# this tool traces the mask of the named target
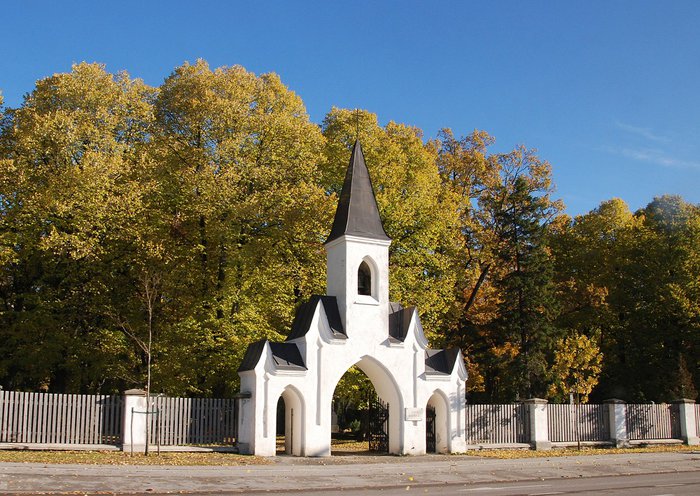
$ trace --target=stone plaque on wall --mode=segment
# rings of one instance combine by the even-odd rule
[[[408,421],[420,421],[424,420],[424,410],[421,408],[405,408],[405,419]]]

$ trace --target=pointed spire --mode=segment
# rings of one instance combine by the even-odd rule
[[[369,174],[365,162],[359,139],[354,145],[342,189],[331,232],[326,242],[326,244],[344,235],[348,235],[380,240],[390,240],[383,228]]]

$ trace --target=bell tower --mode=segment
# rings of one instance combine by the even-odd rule
[[[369,174],[360,143],[355,141],[330,234],[325,243],[327,254],[327,295],[336,297],[341,318],[349,339],[361,335],[363,339],[373,337],[382,340],[387,338],[389,306],[388,251],[391,241],[383,228]]]

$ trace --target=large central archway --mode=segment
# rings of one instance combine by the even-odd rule
[[[401,448],[400,414],[402,406],[401,397],[395,380],[389,371],[377,360],[369,356],[365,356],[348,369],[345,374],[335,381],[334,393],[330,400],[329,409],[333,410],[333,398],[341,380],[353,367],[362,372],[367,378],[380,402],[388,406],[388,453],[399,453]],[[369,426],[363,425],[364,430]],[[333,434],[329,432],[329,438]]]

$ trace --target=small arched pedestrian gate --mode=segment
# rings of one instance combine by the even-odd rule
[[[429,404],[426,408],[426,453],[436,453],[436,414],[435,407]]]
[[[368,431],[369,451],[384,453],[389,453],[389,405],[382,401],[377,395],[371,395],[369,399],[368,418]]]

